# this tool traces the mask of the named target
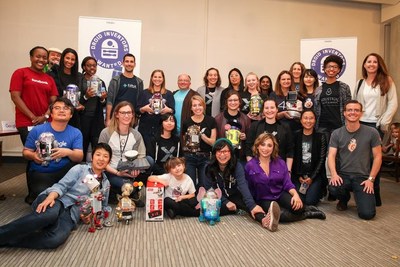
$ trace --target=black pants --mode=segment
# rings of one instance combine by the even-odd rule
[[[170,209],[172,209],[175,213],[177,215],[188,217],[198,217],[200,214],[200,209],[195,209],[195,208],[198,203],[196,198],[194,197],[189,199],[185,199],[181,201],[177,202],[171,198],[167,197],[164,200],[164,206],[165,210]]]

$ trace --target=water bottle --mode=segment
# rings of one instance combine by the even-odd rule
[[[93,92],[97,95],[99,95],[99,80],[97,76],[95,75],[94,75],[90,78],[91,79],[87,81],[87,87],[90,88],[91,92]]]

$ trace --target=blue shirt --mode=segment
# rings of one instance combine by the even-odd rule
[[[58,143],[58,147],[62,148],[77,149],[83,150],[83,140],[82,133],[77,128],[67,125],[63,132],[56,131],[51,127],[51,123],[46,123],[34,127],[29,133],[25,144],[25,148],[36,151],[36,142],[39,138],[40,134],[47,132],[54,134],[55,139]],[[57,171],[61,169],[68,164],[71,160],[67,157],[63,157],[60,161],[52,160],[49,162],[48,166],[43,166],[32,161],[30,165],[30,170],[46,173],[52,173]]]
[[[188,90],[179,90],[174,94],[175,104],[175,115],[177,123],[177,133],[179,136],[181,129],[181,117],[183,104],[184,100],[190,89],[186,89]]]

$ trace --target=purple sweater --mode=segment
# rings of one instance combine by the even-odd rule
[[[246,164],[245,169],[245,174],[251,194],[252,194],[255,201],[258,202],[262,200],[278,200],[283,192],[288,191],[295,188],[291,180],[287,167],[286,163],[280,157],[270,162],[270,173],[268,177],[262,168],[261,168],[259,159],[255,157]]]

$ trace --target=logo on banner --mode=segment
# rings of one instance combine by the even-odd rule
[[[126,38],[120,33],[116,31],[111,30],[108,30],[97,33],[90,42],[90,52],[91,56],[97,60],[98,66],[107,69],[113,69],[114,71],[113,76],[117,73],[122,71],[122,66],[123,56],[127,53],[129,53],[129,44]]]
[[[336,55],[340,57],[343,61],[343,65],[341,70],[336,77],[337,79],[341,77],[345,71],[347,65],[345,56],[338,50],[333,48],[323,48],[314,54],[314,56],[312,57],[310,65],[313,70],[315,70],[318,75],[318,79],[323,82],[327,81],[326,80],[326,76],[323,67],[323,63],[326,58],[331,55]]]

